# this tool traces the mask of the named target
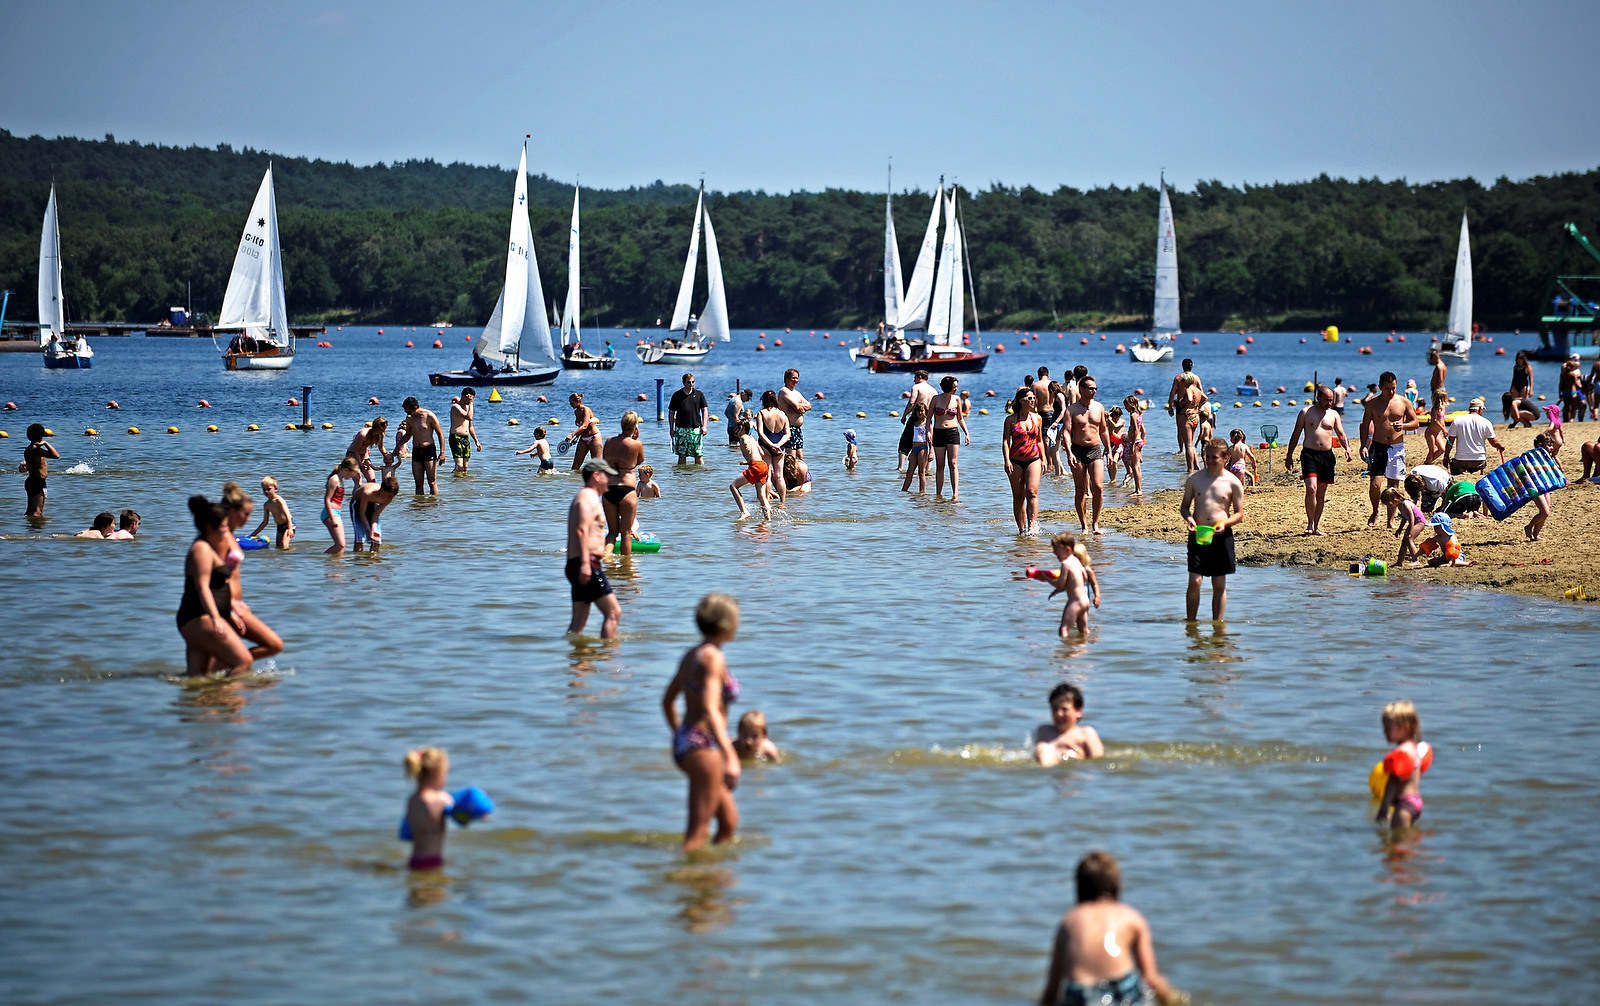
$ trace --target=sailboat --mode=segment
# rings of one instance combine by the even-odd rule
[[[272,167],[268,166],[247,219],[214,331],[236,331],[222,355],[226,370],[285,370],[291,365],[295,353],[292,333],[288,325]]]
[[[56,193],[52,183],[43,221],[40,248],[38,288],[39,340],[45,367],[49,369],[84,369],[92,367],[93,353],[86,338],[68,335],[65,329],[65,315],[62,288],[60,242]]]
[[[728,342],[731,338],[719,251],[708,210],[704,206],[704,184],[702,180],[696,207],[688,253],[669,331],[685,333],[681,341],[668,336],[659,343],[641,342],[636,345],[636,355],[643,364],[693,364],[705,359],[716,341]],[[707,299],[697,324],[690,307],[697,266],[702,225],[704,229],[708,280]]]
[[[982,372],[989,354],[967,348],[962,330],[967,292],[972,292],[976,325],[975,291],[967,264],[966,245],[957,204],[957,190],[954,186],[946,197],[941,179],[928,225],[910,282],[893,315],[893,331],[868,349],[850,351],[853,359],[874,373],[912,372],[918,370],[933,372]],[[892,212],[886,208],[885,254],[886,272],[894,271],[894,294],[898,295],[898,257],[892,225]],[[892,283],[886,276],[885,289],[887,317]],[[908,332],[923,331],[921,340],[907,337]],[[942,243],[938,231],[942,210],[944,226]]]
[[[1446,336],[1439,343],[1438,348],[1442,356],[1463,360],[1468,360],[1472,341],[1473,289],[1472,267],[1467,218],[1463,211]]]
[[[465,370],[431,373],[430,384],[437,386],[539,385],[553,383],[562,372],[556,364],[527,210],[526,145],[525,139],[516,175],[503,289],[488,322],[474,343],[472,364]]]
[[[1152,332],[1130,348],[1130,359],[1142,363],[1154,363],[1171,360],[1174,355],[1172,344],[1181,329],[1179,320],[1178,272],[1173,214],[1163,175],[1160,182],[1160,189]]]
[[[579,251],[580,237],[579,204],[579,190],[576,185],[569,234],[568,267],[568,287],[564,311],[557,314],[562,350],[561,364],[567,370],[609,370],[615,367],[616,357],[591,354],[581,347],[579,295],[580,291]]]

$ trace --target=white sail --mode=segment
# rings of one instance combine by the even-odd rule
[[[885,325],[892,331],[898,324],[901,303],[904,298],[900,259],[892,212],[892,189],[886,193],[886,212],[884,266],[884,279]]]
[[[704,187],[702,183],[695,210],[691,239],[678,294],[669,330],[674,331],[686,331],[695,275],[699,252]]]
[[[720,256],[708,209],[703,214],[708,272],[708,297],[699,320],[699,331],[708,340],[716,339],[725,342],[731,341],[727,307]]]
[[[242,329],[253,338],[285,348],[290,347],[291,337],[288,326],[272,169],[270,165],[264,176],[243,231],[216,327],[220,329]]]
[[[500,364],[515,366],[531,356],[554,362],[548,319],[544,311],[545,301],[534,252],[526,202],[526,147],[524,143],[517,173],[509,233],[506,271],[504,286],[488,324],[475,342],[474,353]]]
[[[40,246],[38,281],[38,301],[39,343],[44,346],[53,337],[64,338],[64,313],[61,276],[60,241],[55,189],[52,183],[43,221]]]
[[[1472,267],[1467,218],[1463,212],[1457,255],[1448,324],[1449,340],[1455,342],[1457,351],[1464,355],[1471,345],[1473,305],[1473,288]]]
[[[939,255],[927,333],[928,341],[941,346],[959,345],[964,311],[964,293],[961,244],[961,237],[956,218],[956,197],[954,188],[945,202],[945,232]]]
[[[1171,205],[1163,179],[1160,189],[1157,248],[1153,312],[1153,331],[1158,334],[1170,334],[1180,331],[1178,273],[1174,223]]]
[[[568,265],[568,287],[564,311],[560,317],[560,340],[563,347],[569,343],[568,335],[571,331],[573,343],[582,340],[578,330],[580,285],[579,258],[580,231],[579,210],[579,189],[575,186],[573,206],[569,234]]]
[[[942,180],[934,200],[928,224],[899,313],[896,330],[915,330],[924,328],[929,309],[937,250],[937,230],[943,197]]]

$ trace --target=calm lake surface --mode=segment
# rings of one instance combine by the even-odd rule
[[[1246,568],[1233,580],[1227,628],[1182,623],[1183,557],[1169,544],[1110,536],[1093,550],[1105,596],[1088,645],[1056,642],[1057,604],[1007,572],[1047,558],[1047,540],[1016,538],[997,447],[1002,401],[1026,369],[1091,365],[1109,404],[1138,386],[1159,403],[1176,365],[1140,366],[1074,334],[1010,350],[962,382],[992,415],[973,417],[961,505],[900,495],[893,463],[902,380],[851,369],[840,345],[798,330],[764,353],[744,331],[696,372],[716,414],[737,377],[760,392],[797,365],[803,392],[826,392],[804,428],[819,489],[767,528],[737,523],[726,487],[738,468],[714,425],[704,469],[675,469],[654,413],[654,378],[678,386],[677,368],[639,366],[621,338],[616,372],[578,375],[477,408],[486,452],[431,500],[403,493],[386,515],[383,557],[324,558],[319,486],[360,423],[412,394],[443,415],[451,392],[426,386],[425,372],[467,361],[463,332],[401,329],[330,331],[334,349],[304,347],[289,373],[227,375],[208,340],[101,339],[91,372],[44,371],[35,354],[0,354],[0,427],[12,466],[35,419],[57,431],[46,530],[27,527],[19,474],[0,482],[0,601],[12,639],[0,659],[0,756],[11,769],[0,830],[9,864],[0,881],[0,988],[9,1002],[595,1001],[1020,1003],[1038,997],[1055,919],[1071,904],[1073,864],[1095,847],[1122,858],[1126,898],[1150,916],[1163,972],[1202,1003],[1584,1001],[1600,963],[1595,827],[1600,820],[1596,609],[1311,571]],[[571,389],[583,389],[609,434],[634,406],[666,496],[640,515],[667,547],[610,568],[624,610],[620,642],[568,641],[563,518],[576,483],[512,456],[553,415],[569,430]],[[786,763],[749,769],[737,793],[744,825],[736,847],[689,859],[678,850],[686,784],[671,762],[658,699],[693,631],[692,605],[711,588],[738,596],[744,625],[727,652],[750,707],[766,711]],[[288,645],[264,672],[225,686],[181,684],[182,645],[172,623],[191,529],[184,498],[276,475],[300,525],[293,551],[248,553],[245,595]],[[1389,368],[1426,386],[1425,335],[1357,357],[1354,348],[1269,333],[1236,358],[1237,337],[1205,334],[1191,354],[1206,384],[1229,390],[1246,372],[1298,391],[1313,370],[1363,386]],[[482,785],[500,807],[488,822],[451,834],[443,873],[412,878],[394,833],[409,787],[399,763],[406,748],[433,743],[449,749],[452,786]],[[1413,698],[1437,755],[1420,833],[1394,845],[1370,825],[1366,773],[1385,750],[1378,711],[1393,698]],[[1105,761],[1039,770],[1023,746],[1060,680],[1077,682],[1109,750]],[[1458,399],[1505,390],[1511,363],[1480,344],[1449,380]],[[145,521],[133,543],[65,541],[98,511],[134,507]],[[1154,411],[1147,473],[1153,488],[1177,484],[1170,420]],[[1295,409],[1224,409],[1222,425],[1276,423],[1286,441]],[[286,433],[302,383],[313,385],[312,418],[336,429]],[[839,464],[845,427],[860,433],[862,465],[851,475]],[[1044,507],[1070,508],[1070,481],[1046,482]],[[1555,366],[1538,364],[1537,391],[1554,394]],[[1510,353],[1535,339],[1499,335]]]

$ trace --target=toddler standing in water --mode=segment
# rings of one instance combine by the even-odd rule
[[[654,481],[654,472],[653,467],[647,464],[642,464],[636,470],[638,479],[637,494],[639,499],[659,499],[662,495],[659,483]]]
[[[1142,405],[1136,396],[1130,395],[1125,398],[1123,405],[1127,416],[1127,423],[1122,443],[1122,461],[1125,472],[1124,484],[1131,478],[1133,483],[1133,491],[1136,496],[1142,492],[1142,449],[1145,443],[1145,427],[1142,418]]]
[[[1041,1006],[1111,1006],[1147,1002],[1146,985],[1161,1005],[1182,1001],[1183,995],[1169,985],[1158,971],[1149,924],[1140,912],[1120,902],[1120,868],[1114,856],[1097,850],[1086,855],[1076,867],[1077,904],[1062,917],[1055,936],[1047,980],[1039,1001]]]
[[[1387,816],[1389,828],[1396,829],[1410,827],[1420,818],[1424,807],[1420,792],[1420,777],[1432,764],[1432,747],[1421,740],[1420,721],[1414,705],[1408,701],[1395,701],[1384,707],[1381,720],[1385,738],[1394,746],[1381,763],[1387,777],[1375,820],[1382,822]]]
[[[436,747],[425,747],[408,752],[403,760],[407,776],[416,780],[416,789],[406,803],[405,819],[413,846],[408,868],[415,870],[437,869],[443,865],[443,850],[445,838],[446,814],[453,805],[453,800],[444,788],[447,780],[449,765],[447,753]]]
[[[1055,687],[1049,694],[1049,706],[1052,723],[1039,726],[1035,732],[1034,757],[1039,764],[1049,767],[1064,760],[1097,758],[1104,756],[1104,747],[1095,727],[1080,723],[1084,707],[1084,698],[1080,689],[1071,684],[1064,683]]]
[[[776,763],[781,763],[781,753],[775,744],[769,737],[766,717],[760,710],[750,710],[743,714],[738,723],[737,736],[733,742],[734,749],[741,759],[766,760]]]
[[[858,462],[857,437],[854,429],[844,431],[846,447],[843,463],[846,470],[854,470]]]
[[[1052,583],[1055,587],[1050,596],[1064,592],[1069,595],[1063,612],[1059,630],[1060,639],[1066,640],[1075,627],[1087,637],[1088,611],[1092,600],[1093,606],[1099,607],[1100,599],[1097,579],[1092,570],[1086,548],[1069,532],[1060,532],[1053,536],[1051,543],[1053,552],[1060,563],[1058,571],[1052,574],[1048,570],[1030,567],[1023,572],[1024,577]]]
[[[278,492],[278,485],[274,477],[268,476],[262,478],[260,483],[265,497],[262,520],[255,530],[251,533],[251,537],[258,537],[270,521],[276,521],[276,548],[285,549],[292,541],[295,535],[295,526],[285,500]]]

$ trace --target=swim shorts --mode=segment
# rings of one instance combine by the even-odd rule
[[[469,435],[452,433],[449,438],[452,456],[457,459],[469,459],[471,454],[471,439]]]
[[[549,471],[554,469],[553,459],[546,457],[540,459],[540,471]]]
[[[702,434],[697,428],[687,427],[675,427],[672,434],[673,450],[677,456],[687,458],[702,458]]]
[[[1397,481],[1403,479],[1406,473],[1405,456],[1405,448],[1403,443],[1385,445],[1374,441],[1370,446],[1367,474],[1371,477],[1382,477]]]
[[[437,447],[433,442],[417,446],[414,451],[412,460],[414,465],[426,465],[437,460]]]
[[[790,435],[785,449],[795,451],[803,451],[804,442],[801,428],[797,425],[790,425]]]
[[[946,427],[944,428],[934,428],[932,432],[933,436],[932,442],[934,447],[949,447],[958,446],[960,441],[960,431],[958,427]]]
[[[1086,445],[1071,444],[1071,452],[1080,464],[1086,467],[1095,461],[1103,459],[1105,455],[1104,447],[1100,444]]]
[[[587,582],[580,582],[576,575],[583,559],[574,557],[567,560],[565,567],[565,575],[571,585],[571,601],[575,603],[593,603],[612,593],[612,589],[603,572],[598,560],[593,565],[590,578]]]
[[[1336,459],[1332,450],[1315,450],[1303,449],[1301,457],[1302,476],[1304,480],[1316,479],[1324,484],[1331,484],[1335,481]]]
[[[47,479],[34,475],[29,474],[25,479],[25,492],[28,497],[32,497],[36,495],[45,495],[47,491]]]
[[[1115,980],[1109,979],[1091,983],[1081,983],[1069,980],[1062,985],[1059,1001],[1060,1006],[1131,1006],[1144,1003],[1148,1001],[1139,971],[1136,969]]]
[[[753,485],[762,485],[767,481],[770,467],[764,460],[756,459],[751,461],[749,465],[742,473],[747,482]]]
[[[1189,573],[1207,577],[1232,575],[1236,570],[1234,542],[1231,528],[1215,533],[1210,544],[1204,546],[1196,545],[1194,531],[1189,532],[1187,542],[1187,565]]]

